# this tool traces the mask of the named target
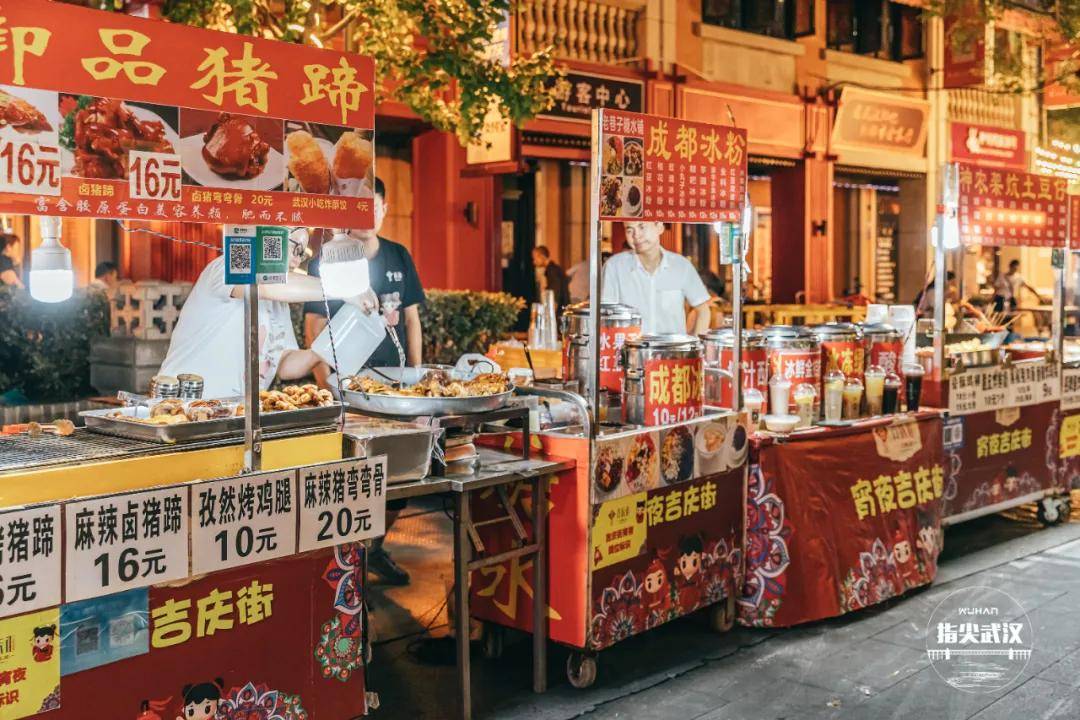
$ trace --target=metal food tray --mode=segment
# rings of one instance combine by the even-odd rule
[[[245,420],[243,416],[181,423],[174,425],[153,425],[110,417],[116,408],[86,411],[79,413],[87,428],[95,432],[131,439],[168,444],[173,444],[243,436]],[[336,423],[342,409],[341,403],[335,403],[322,407],[260,413],[260,427],[269,432],[312,428]]]
[[[360,411],[392,416],[419,417],[475,414],[497,410],[506,406],[513,394],[513,388],[496,395],[460,397],[414,397],[368,393],[352,390],[343,390],[344,399],[349,406]],[[370,377],[383,382],[391,382],[399,379],[403,385],[410,386],[422,381],[432,368],[426,367],[383,367],[363,369],[356,377]]]
[[[513,389],[495,395],[463,397],[411,397],[373,394],[349,390],[344,391],[345,402],[351,407],[363,412],[370,412],[385,415],[417,417],[472,414],[502,409],[508,402],[513,394]]]

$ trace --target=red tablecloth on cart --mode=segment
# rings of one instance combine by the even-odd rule
[[[782,441],[769,437],[757,437],[752,444],[747,496],[746,570],[739,610],[740,622],[756,626],[788,626],[842,614],[897,596],[909,589],[932,582],[941,545],[941,499],[944,483],[942,420],[937,412],[922,412],[913,417],[867,421],[859,425],[802,432]]]
[[[1066,487],[1070,484],[1074,462],[1059,462],[1059,441],[1063,424],[1058,401],[949,417],[946,421],[946,480],[944,496],[944,516],[953,522],[1008,507],[1057,487]],[[1070,425],[1064,427],[1071,436]]]

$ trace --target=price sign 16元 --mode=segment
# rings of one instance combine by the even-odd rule
[[[129,182],[129,196],[134,199],[165,201],[181,201],[181,164],[179,155],[134,150],[129,152],[128,178]]]
[[[60,149],[57,142],[42,143],[10,136],[5,134],[0,136],[0,192],[7,192],[55,196],[61,195]]]

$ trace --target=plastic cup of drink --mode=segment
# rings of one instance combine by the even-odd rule
[[[900,376],[891,372],[885,375],[884,384],[882,406],[882,414],[888,415],[897,413],[899,410],[899,396],[902,383]]]
[[[868,415],[874,416],[882,414],[882,402],[886,372],[880,365],[872,365],[866,371],[864,375],[865,381],[865,389]]]
[[[845,382],[842,393],[843,401],[843,415],[844,419],[858,419],[861,415],[861,405],[864,388],[863,383],[856,378],[850,378]]]
[[[755,431],[760,429],[761,419],[763,415],[762,411],[764,404],[764,395],[756,388],[748,388],[743,391],[743,400],[744,408],[750,415],[750,428]]]
[[[790,406],[789,402],[790,398],[791,381],[779,373],[769,378],[769,411],[774,415],[788,415]]]
[[[825,421],[834,423],[841,419],[842,411],[842,403],[845,377],[841,371],[831,370],[826,375],[824,381],[824,396],[823,403]]]
[[[796,428],[802,428],[811,427],[813,420],[814,404],[818,394],[814,385],[807,383],[802,383],[795,388],[793,397],[796,405],[796,413],[800,419]]]
[[[914,412],[918,410],[920,406],[923,377],[925,372],[922,364],[904,364],[906,402],[907,412]]]

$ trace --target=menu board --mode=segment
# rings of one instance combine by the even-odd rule
[[[1068,238],[1068,180],[1016,171],[985,168],[961,163],[958,167],[958,217],[962,242],[969,244],[1050,247],[1064,247]]]
[[[595,162],[600,162],[599,215],[602,220],[681,222],[701,223],[739,220],[744,202],[747,177],[747,135],[744,129],[606,109],[599,111],[600,133],[593,149]]]
[[[63,216],[220,223],[370,227],[373,223],[374,147],[374,64],[368,57],[157,22],[42,0],[4,3],[1,29],[5,34],[0,63],[0,212]]]
[[[952,374],[949,378],[949,415],[964,415],[985,411],[1028,406],[1059,399],[1061,395],[1061,367],[1056,363],[1038,362],[1034,363],[1022,363],[1009,367],[998,366],[983,368],[975,368]]]

